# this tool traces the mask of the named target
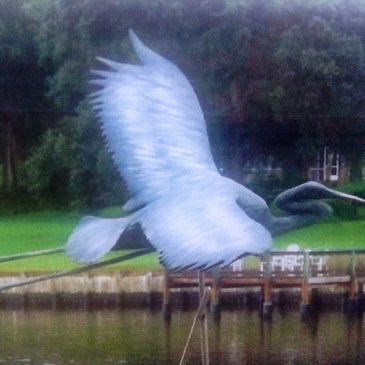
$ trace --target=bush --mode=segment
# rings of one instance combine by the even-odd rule
[[[96,208],[110,205],[121,204],[124,193],[123,181],[117,172],[107,151],[96,122],[92,117],[90,110],[85,104],[81,104],[76,117],[65,117],[55,129],[47,131],[43,136],[40,144],[25,163],[22,170],[22,183],[30,194],[41,204],[49,203],[64,207],[79,208]]]
[[[331,200],[329,203],[333,210],[333,215],[341,219],[347,220],[351,220],[359,218],[358,213],[358,206],[342,200]]]

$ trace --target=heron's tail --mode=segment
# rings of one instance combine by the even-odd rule
[[[111,219],[99,218],[91,216],[84,216],[69,238],[65,247],[67,254],[80,263],[88,263],[96,261],[110,251],[117,242],[120,236],[123,232],[131,223],[131,217]]]

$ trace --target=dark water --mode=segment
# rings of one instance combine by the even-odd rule
[[[154,364],[178,364],[193,317],[194,312],[173,312],[170,325],[164,321],[161,313],[144,310],[110,311],[21,311],[1,310],[0,315],[0,364],[30,364],[57,365],[72,364],[76,365],[117,364],[149,365]],[[209,324],[209,335],[211,364],[229,365],[234,364],[286,364],[290,365],[311,364],[326,365],[365,364],[364,318],[349,318],[338,312],[322,313],[315,319],[302,321],[298,312],[275,313],[271,322],[261,320],[257,311],[223,311],[219,325],[210,319]],[[200,364],[200,350],[199,331],[196,332],[190,349],[187,364]]]

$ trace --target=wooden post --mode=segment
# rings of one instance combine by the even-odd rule
[[[301,314],[304,315],[308,314],[308,313],[310,309],[310,292],[309,279],[310,275],[309,258],[309,252],[306,250],[304,253],[303,267],[303,271],[302,292]]]
[[[169,273],[167,269],[164,269],[164,282],[163,301],[163,309],[162,307],[163,312],[163,316],[165,320],[170,320],[171,318],[171,305],[170,301],[171,297],[170,284],[170,277]]]
[[[356,256],[355,251],[352,251],[351,253],[349,269],[350,281],[349,286],[348,297],[345,303],[345,307],[344,310],[348,313],[350,314],[356,312],[357,306],[357,297],[356,299],[357,291],[356,269]]]
[[[355,298],[357,293],[357,289],[356,272],[356,256],[355,251],[353,251],[351,252],[350,271],[351,282],[350,289],[350,298]]]
[[[208,329],[207,314],[206,305],[203,309],[201,318],[200,319],[201,327],[200,325],[201,339],[201,345],[202,361],[202,365],[209,365],[209,356],[208,333]],[[203,301],[204,294],[205,288],[205,281],[204,274],[203,272],[199,270],[198,272],[199,290],[199,295],[200,301]]]
[[[271,258],[271,254],[269,251],[264,254],[265,269],[264,274],[263,296],[262,313],[263,317],[269,320],[272,316],[273,307],[272,304],[272,271]]]
[[[212,282],[211,303],[211,310],[214,319],[219,319],[220,317],[220,280],[219,276],[220,272],[219,268],[216,268],[212,269]]]
[[[357,309],[359,313],[361,313],[363,312],[365,307],[364,295],[363,290],[364,292],[364,284],[362,283],[358,283],[357,303]]]

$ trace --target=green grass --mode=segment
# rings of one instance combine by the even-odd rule
[[[24,252],[62,247],[66,242],[68,237],[80,219],[80,215],[74,213],[55,211],[40,212],[18,215],[14,215],[0,218],[0,256]],[[75,263],[65,254],[52,254],[54,255],[36,257],[1,263],[0,264],[0,271],[4,272],[23,271],[55,271],[66,270],[78,267],[79,265]],[[108,267],[108,270],[139,270],[156,269],[160,268],[158,261],[157,254],[150,254],[143,257],[137,258],[124,263]],[[109,217],[114,217],[122,215],[121,209],[112,207],[96,212],[98,216]],[[111,258],[122,254],[121,252],[112,252],[105,258]]]
[[[80,215],[74,213],[57,211],[46,211],[26,214],[8,216],[0,218],[0,256],[37,250],[61,247],[65,244],[67,238],[80,219]],[[314,249],[342,249],[365,248],[365,221],[359,220],[340,220],[335,218],[328,221],[293,231],[274,239],[274,249],[286,249],[289,244],[297,243],[303,248]],[[0,263],[0,271],[4,272],[23,271],[55,271],[71,269],[79,266],[64,254],[55,254],[53,255],[36,257],[9,262]],[[106,270],[152,270],[161,268],[158,262],[157,254],[150,254],[142,257],[110,267]],[[95,213],[101,216],[108,217],[120,216],[122,212],[120,208],[108,208]],[[106,258],[110,258],[121,254],[120,252],[111,252]]]
[[[0,255],[6,255],[48,248],[54,248],[62,246],[70,233],[79,220],[79,216],[75,214],[69,213],[50,211],[17,215],[0,218]]]
[[[65,254],[55,254],[53,255],[36,257],[14,261],[0,263],[0,272],[5,272],[9,273],[14,272],[53,272],[67,270],[79,267],[80,265],[74,262]],[[158,261],[158,255],[154,253],[118,264],[112,265],[98,270],[103,272],[110,271],[122,270],[125,271],[141,271],[162,269]],[[105,259],[112,258],[130,252],[127,250],[122,252],[112,252],[106,255]]]
[[[289,244],[297,243],[300,247],[308,249],[365,249],[365,221],[361,220],[348,220],[332,219],[327,222],[320,223],[290,232],[275,239],[274,248],[282,249],[286,249]]]

